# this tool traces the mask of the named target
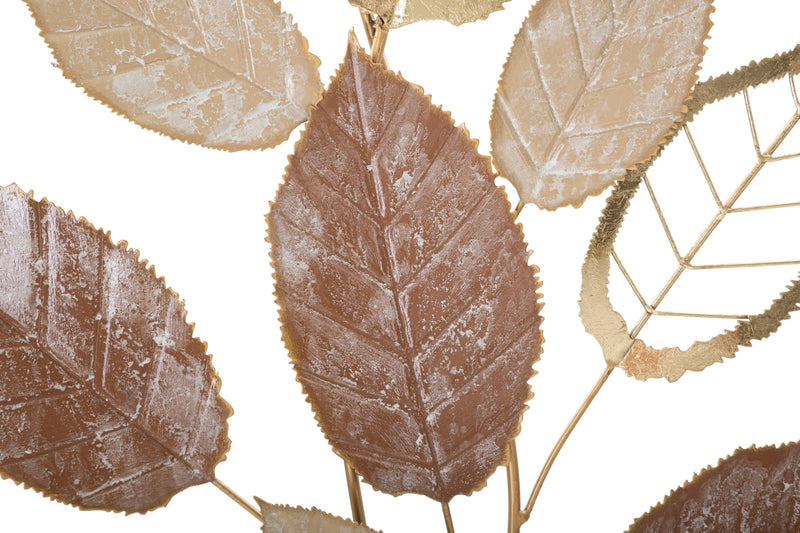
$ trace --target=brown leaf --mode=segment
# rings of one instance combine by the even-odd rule
[[[698,241],[681,256],[669,229],[670,222],[663,214],[646,175],[649,164],[630,172],[617,186],[607,203],[583,266],[583,280],[580,304],[580,314],[586,329],[601,345],[607,362],[623,369],[636,379],[664,378],[676,382],[687,370],[700,371],[712,364],[735,356],[739,348],[768,337],[800,306],[800,279],[794,280],[764,312],[739,321],[733,330],[724,331],[708,340],[695,342],[685,350],[675,347],[653,348],[637,337],[643,325],[657,312],[665,312],[659,306],[685,272],[691,269],[712,270],[742,268],[748,264],[733,264],[710,267],[696,264],[694,258],[713,233],[729,214],[747,188],[768,165],[774,165],[776,161],[800,157],[800,153],[774,157],[788,135],[800,122],[800,102],[797,98],[795,75],[800,73],[800,45],[792,51],[751,64],[736,71],[698,84],[686,117],[676,124],[688,138],[697,159],[696,180],[708,182],[711,191],[719,203],[708,226],[697,228]],[[741,169],[743,180],[732,196],[724,201],[718,197],[712,176],[708,173],[700,155],[701,150],[688,135],[694,116],[720,99],[737,96],[745,102],[748,115],[752,118],[752,108],[742,94],[745,90],[778,80],[782,82],[787,95],[794,99],[796,109],[781,133],[769,146],[755,147],[759,155],[753,168]],[[614,250],[614,244],[631,200],[644,181],[671,246],[676,262],[674,274],[667,280],[662,297],[651,304],[640,300],[644,307],[640,325],[630,332],[628,325],[621,315],[614,310],[609,297],[608,284],[612,259],[618,266],[624,264]],[[652,253],[648,246],[654,244],[661,245],[662,240],[654,239],[640,244],[639,253]],[[767,212],[776,206],[759,206],[759,210]],[[692,198],[687,195],[685,208],[690,208]],[[635,287],[636,281],[629,276],[630,287]],[[731,126],[723,123],[722,128]]]
[[[89,94],[140,125],[178,139],[209,147],[230,150],[268,148],[283,142],[298,125],[307,119],[307,108],[318,100],[322,88],[317,70],[320,61],[308,53],[306,41],[292,21],[273,0],[240,0],[223,3],[206,3],[195,0],[169,0],[145,3],[128,0],[26,0],[65,74]]]
[[[706,49],[702,43],[709,33],[712,0],[603,0],[539,0],[517,36],[500,80],[491,125],[494,161],[501,174],[515,184],[523,201],[551,210],[566,205],[580,206],[588,195],[598,194],[625,174],[627,168],[649,160],[685,109],[684,103],[697,78],[696,72]]]
[[[396,27],[423,20],[444,20],[456,25],[483,19],[493,12],[500,10],[507,0],[350,0],[351,4],[358,6],[382,17],[391,26]]]
[[[718,467],[707,469],[683,486],[674,491],[660,504],[638,519],[628,530],[632,533],[659,532],[684,532],[689,533],[746,531],[761,532],[800,531],[800,507],[796,504],[800,498],[800,445],[794,443],[778,447],[741,449],[728,458],[720,461]]]
[[[193,326],[186,324],[183,304],[125,244],[113,245],[107,235],[47,202],[37,202],[14,186],[0,188],[0,409],[0,473],[64,502],[82,507],[141,513],[166,503],[173,494],[189,486],[213,480],[215,468],[229,448],[226,419],[232,414],[229,406],[218,396],[220,383],[201,342],[192,337]]]
[[[264,520],[263,533],[376,533],[373,529],[353,523],[352,521],[343,519],[323,512],[316,509],[308,510],[303,508],[273,505],[256,498],[260,506]]]
[[[479,156],[465,129],[455,127],[450,116],[432,105],[420,88],[371,63],[352,36],[344,64],[312,116],[289,167],[268,221],[286,342],[301,382],[332,445],[376,488],[390,493],[419,492],[443,502],[479,487],[502,460],[506,444],[518,431],[534,363],[540,352],[538,285],[519,227],[513,224],[505,197],[497,187],[487,158]]]

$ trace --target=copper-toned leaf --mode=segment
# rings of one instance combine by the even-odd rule
[[[638,519],[628,530],[633,533],[764,532],[781,532],[800,531],[800,445],[794,443],[778,447],[771,447],[741,449],[726,459],[720,461],[717,467],[704,470],[691,481],[674,491],[660,504]]]
[[[373,529],[353,523],[352,521],[343,519],[315,509],[308,510],[303,508],[278,505],[273,505],[256,498],[261,510],[264,520],[263,533],[376,533]]]
[[[228,0],[224,2],[203,2],[196,0],[166,0],[158,2],[140,2],[128,0],[26,0],[65,74],[88,93],[142,126],[181,140],[226,150],[267,148],[284,141],[296,126],[306,120],[308,107],[318,99],[321,92],[317,58],[309,54],[306,41],[292,21],[273,0]]]
[[[707,226],[697,228],[698,240],[681,254],[669,229],[670,222],[664,215],[645,172],[646,168],[630,171],[624,180],[618,184],[606,207],[584,263],[580,310],[585,329],[596,338],[603,348],[606,361],[623,369],[630,375],[640,379],[664,377],[671,381],[677,380],[688,370],[699,371],[714,363],[734,356],[741,346],[749,346],[751,341],[764,339],[777,330],[781,323],[800,304],[800,279],[794,280],[766,311],[739,321],[734,329],[723,332],[709,340],[695,342],[685,350],[676,347],[652,348],[637,337],[644,324],[657,314],[695,317],[699,319],[740,318],[723,312],[711,314],[694,313],[689,310],[665,311],[660,305],[680,278],[688,271],[695,269],[714,271],[760,266],[765,268],[790,264],[800,264],[800,260],[790,261],[708,265],[697,264],[695,257],[718,227],[733,211],[742,195],[764,169],[781,161],[800,157],[798,147],[788,148],[783,145],[789,134],[800,122],[800,104],[795,77],[800,71],[800,46],[792,51],[760,62],[697,85],[686,119],[678,123],[696,158],[694,177],[699,182],[705,181],[717,203]],[[673,252],[675,262],[674,273],[667,279],[661,295],[651,302],[645,301],[636,287],[636,282],[624,269],[624,260],[614,251],[614,244],[631,200],[643,181]],[[691,121],[704,107],[721,99],[735,96],[742,101],[741,113],[743,118],[746,114],[752,130],[742,134],[754,140],[753,167],[742,168],[737,178],[742,180],[728,199],[720,199],[714,184],[715,177],[708,170],[701,156],[704,148],[691,138]],[[788,101],[794,101],[794,111],[776,138],[762,148],[757,144],[752,109],[744,91],[777,80],[781,83]],[[621,269],[643,307],[642,318],[631,332],[622,316],[613,309],[608,292],[609,275],[612,261]],[[652,252],[651,246],[661,246],[664,241],[654,238],[639,242],[638,253],[647,254]],[[765,212],[778,207],[773,205],[748,207]],[[693,199],[687,195],[682,208],[690,210]],[[777,150],[788,150],[785,155]]]
[[[548,209],[581,204],[587,196],[597,194],[624,175],[627,169],[650,159],[682,113],[687,96],[696,81],[696,72],[705,51],[703,43],[709,32],[712,0],[540,0],[534,7],[515,40],[497,91],[491,125],[494,161],[501,174],[515,184],[523,201]]]
[[[229,448],[226,421],[232,410],[219,396],[220,383],[202,343],[192,337],[192,326],[186,323],[183,304],[125,244],[115,245],[100,231],[45,201],[38,202],[13,186],[0,189],[0,440],[0,474],[75,506],[141,513],[166,503],[173,494],[187,487],[213,480],[214,470]]]
[[[520,229],[511,220],[507,199],[497,187],[487,158],[479,156],[465,129],[455,127],[449,115],[432,105],[420,88],[371,63],[352,36],[345,63],[312,115],[268,218],[285,337],[295,368],[331,444],[376,488],[392,493],[418,492],[443,501],[478,488],[502,460],[506,444],[518,431],[534,363],[540,352],[538,285]]]
[[[350,0],[351,4],[361,7],[379,16],[390,25],[395,27],[423,20],[444,20],[456,25],[483,19],[493,12],[500,10],[507,0]]]

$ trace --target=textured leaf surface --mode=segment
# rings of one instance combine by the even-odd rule
[[[519,228],[513,224],[506,199],[494,183],[488,159],[477,155],[474,141],[416,87],[369,61],[352,36],[345,63],[310,119],[269,216],[270,237],[286,341],[299,376],[330,442],[374,487],[390,493],[418,492],[442,501],[477,488],[503,459],[505,445],[518,431],[534,363],[540,352],[538,284]]]
[[[349,0],[352,4],[363,8],[380,16],[392,26],[399,26],[423,20],[444,20],[457,25],[486,18],[490,13],[502,9],[502,4],[509,0]]]
[[[721,200],[701,156],[703,148],[690,140],[696,160],[695,176],[699,182],[705,179],[718,204],[707,227],[697,227],[697,241],[682,254],[669,231],[670,222],[663,214],[646,175],[646,168],[630,171],[610,197],[591,244],[584,264],[580,306],[580,314],[587,331],[601,344],[607,362],[621,368],[636,379],[665,378],[671,381],[679,379],[687,370],[700,371],[712,364],[734,356],[741,346],[749,346],[753,340],[762,340],[773,334],[800,304],[800,279],[795,279],[764,312],[739,321],[733,329],[724,331],[710,339],[695,342],[685,350],[678,347],[653,348],[638,337],[642,327],[657,313],[694,317],[698,319],[743,318],[721,314],[704,315],[681,310],[677,313],[663,311],[661,303],[684,274],[691,269],[715,270],[800,264],[800,261],[704,265],[697,265],[695,257],[726,218],[731,216],[741,196],[765,168],[780,161],[800,158],[798,147],[783,143],[800,122],[800,108],[796,78],[800,70],[800,45],[792,51],[751,64],[736,71],[698,84],[686,118],[680,122],[682,133],[690,139],[691,120],[707,106],[723,98],[734,97],[743,100],[742,115],[746,114],[752,130],[742,133],[753,138],[753,168],[742,168],[737,178],[742,180],[728,199]],[[624,318],[614,310],[609,297],[608,284],[612,260],[622,272],[623,260],[615,251],[614,244],[632,198],[644,183],[671,248],[676,262],[674,273],[667,279],[661,293],[654,300],[646,301],[636,287],[636,281],[625,273],[628,282],[642,305],[644,313],[636,326],[630,330]],[[756,141],[753,111],[743,92],[770,82],[777,82],[783,86],[786,96],[794,101],[794,111],[778,135],[762,148]],[[652,253],[651,245],[663,245],[660,236],[639,244],[638,252],[644,254]],[[691,209],[700,202],[686,194],[684,209]],[[780,206],[749,206],[765,213]],[[719,128],[732,127],[723,123]]]
[[[224,0],[209,2],[193,0],[26,0],[64,72],[91,95],[141,125],[176,138],[210,147],[231,150],[267,148],[284,141],[295,127],[307,118],[307,108],[319,98],[321,87],[317,70],[318,60],[308,53],[306,41],[291,20],[273,0]]]
[[[540,0],[534,7],[515,40],[497,91],[491,125],[494,161],[500,173],[514,183],[524,201],[548,209],[581,204],[587,196],[601,192],[634,165],[649,160],[681,114],[684,103],[696,80],[696,72],[705,50],[703,43],[711,27],[712,0]]]
[[[37,202],[14,186],[0,189],[0,413],[0,473],[63,501],[77,506],[140,513],[161,505],[183,488],[213,480],[215,468],[229,448],[226,420],[232,412],[218,395],[220,383],[201,342],[192,337],[192,326],[186,324],[184,306],[125,244],[113,245],[105,234],[44,201]]]
[[[309,510],[303,508],[273,505],[256,498],[260,506],[264,519],[263,533],[377,533],[368,527],[358,525],[350,521],[323,512],[315,509]]]
[[[705,470],[690,482],[674,491],[660,504],[638,519],[628,530],[632,533],[660,533],[675,532],[698,533],[712,531],[788,532],[800,530],[800,508],[797,503],[800,498],[800,445],[795,443],[778,447],[740,449],[730,457],[721,461],[717,467]]]

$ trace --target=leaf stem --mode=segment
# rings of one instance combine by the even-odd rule
[[[216,487],[223,493],[247,511],[263,524],[264,520],[262,515],[257,508],[240,496],[225,484],[215,478],[212,483]]]
[[[344,462],[345,466],[347,483],[350,502],[353,521],[358,524],[362,525],[366,525],[365,513],[358,474],[349,462],[346,459]]]
[[[447,533],[455,533],[452,517],[450,509],[448,502],[442,502],[442,509],[445,522],[446,528]]]
[[[549,472],[562,448],[588,408],[604,385],[616,367],[612,364],[608,364],[588,395],[577,411],[557,442],[547,459],[539,475],[533,490],[525,508],[521,513],[520,524],[526,523],[529,519],[537,499]]]

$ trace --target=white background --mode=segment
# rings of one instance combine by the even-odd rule
[[[237,410],[229,425],[234,448],[217,472],[218,477],[246,496],[257,495],[270,502],[319,507],[341,516],[350,514],[342,463],[327,446],[300,391],[279,336],[265,237],[264,217],[301,128],[276,150],[230,154],[187,145],[139,128],[87,97],[61,75],[21,0],[0,3],[0,47],[3,59],[0,89],[0,184],[15,183],[83,216],[139,249],[186,301],[197,335],[207,341],[223,383],[223,395]],[[773,338],[741,351],[737,358],[670,384],[663,380],[640,383],[616,371],[563,451],[525,531],[619,531],[692,474],[742,445],[777,443],[800,439],[797,405],[800,400],[800,329],[795,317]],[[524,497],[529,493],[539,468],[562,429],[604,367],[600,348],[578,320],[579,269],[606,195],[589,199],[580,210],[567,208],[551,214],[527,206],[521,218],[544,284],[546,349],[532,384],[535,394],[518,440]],[[455,28],[445,23],[422,23],[392,31],[386,52],[391,66],[431,94],[479,139],[481,152],[488,153],[490,109],[501,67],[532,0],[514,0],[488,20]],[[258,531],[257,522],[211,486],[194,487],[178,495],[167,508],[141,516],[77,511],[5,481],[0,482],[1,530],[78,532]],[[792,48],[800,38],[800,6],[796,0],[719,0],[701,78],[719,74],[755,59]],[[750,283],[751,270],[717,284],[704,277],[676,288],[686,299],[664,302],[674,311],[759,312],[796,273],[797,267],[775,270]],[[800,259],[796,228],[800,209],[731,222],[729,235],[708,248],[725,260]],[[322,63],[322,76],[326,83],[343,56],[348,29],[360,26],[357,11],[344,0],[284,0],[284,9],[292,13]],[[650,298],[664,279],[669,250],[643,193],[632,211],[640,211],[642,223],[629,220],[620,242],[620,253]],[[711,214],[694,219],[695,205],[709,205],[700,175],[679,171],[692,161],[677,149],[678,164],[662,163],[652,176],[680,235],[697,234]],[[363,486],[368,523],[389,533],[443,531],[439,504],[418,496],[390,497]],[[480,493],[451,502],[457,532],[504,532],[506,511],[505,472],[501,468]],[[714,167],[721,180],[742,175],[750,167],[736,158],[752,155],[745,122],[738,141],[725,137],[736,128],[714,126],[709,118],[705,132],[696,134],[718,157]],[[729,324],[703,322],[698,328],[677,318],[642,333],[653,344],[686,345],[694,336],[709,336]],[[762,192],[776,202],[800,201],[799,163],[788,164]],[[788,83],[753,101],[766,118],[765,131],[787,118]],[[630,319],[639,317],[626,286],[613,282],[617,303]],[[740,102],[708,116],[741,122],[745,110]],[[794,136],[793,150],[800,151],[800,136]]]

